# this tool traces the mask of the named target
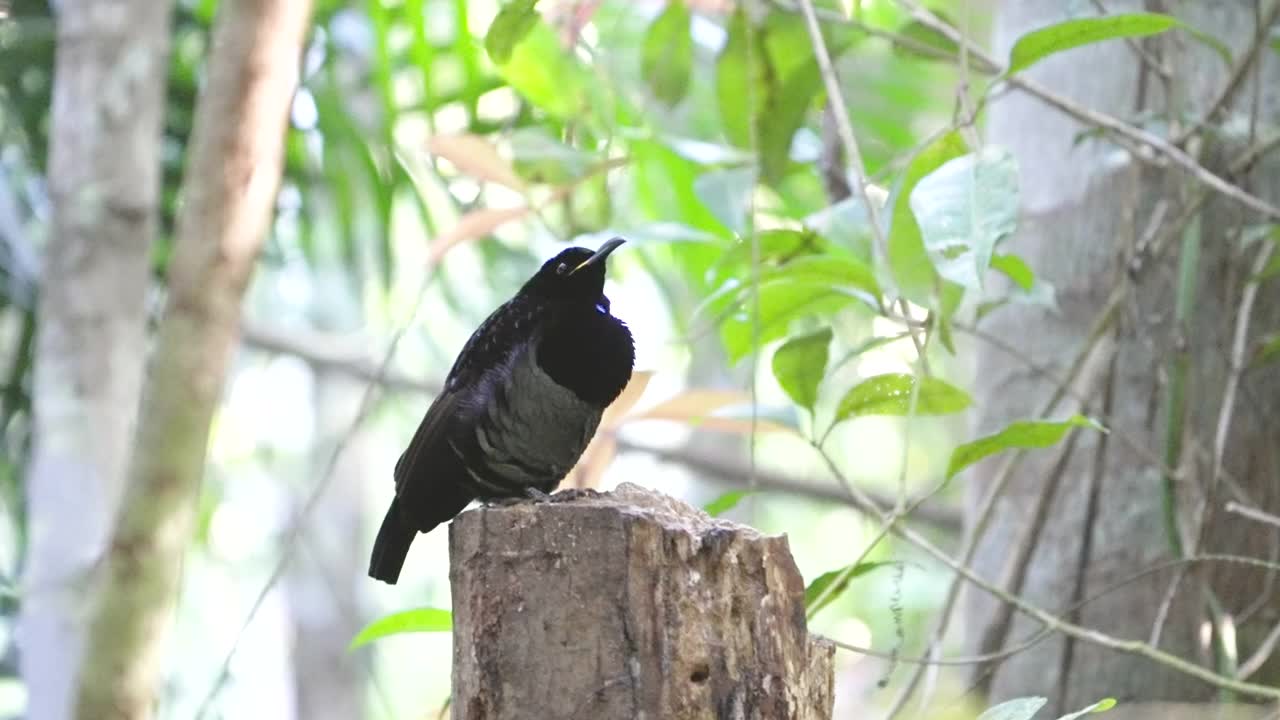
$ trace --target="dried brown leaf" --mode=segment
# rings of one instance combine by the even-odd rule
[[[485,237],[504,224],[520,219],[530,213],[530,208],[526,206],[511,208],[484,208],[471,211],[460,217],[458,223],[448,230],[436,236],[431,243],[428,253],[428,262],[433,265],[439,262],[449,250],[461,243]]]
[[[496,183],[518,191],[523,190],[525,186],[523,180],[515,172],[510,162],[499,154],[497,150],[488,139],[474,134],[448,134],[432,136],[428,142],[428,150],[433,154],[449,161],[464,175],[478,180]]]

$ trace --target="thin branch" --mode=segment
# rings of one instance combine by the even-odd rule
[[[1148,659],[1174,671],[1203,681],[1216,687],[1250,697],[1280,700],[1280,688],[1245,682],[1226,677],[1172,654],[1161,651],[1141,641],[1121,639],[1103,632],[1068,622],[1059,617],[1007,592],[987,581],[966,565],[957,561],[908,525],[892,524],[892,532],[925,552],[987,593],[1004,602],[1015,605],[1017,609],[1049,629],[1098,646]],[[889,523],[892,514],[846,480],[830,456],[822,452],[825,463],[858,506]]]
[[[1226,511],[1280,529],[1280,516],[1276,516],[1256,508],[1247,507],[1236,502],[1228,502],[1225,506]]]
[[[619,451],[645,453],[662,460],[678,463],[695,472],[700,479],[736,487],[743,487],[747,469],[746,463],[732,463],[720,458],[682,448],[662,448],[638,443],[617,437]],[[762,490],[779,492],[857,507],[839,488],[826,483],[821,484],[763,470],[757,468],[757,485]],[[910,507],[914,509],[910,517],[933,526],[939,530],[955,534],[961,530],[963,519],[960,509],[931,499],[927,495],[912,499]],[[879,503],[892,506],[896,501],[892,496],[874,491],[866,492]]]
[[[1268,30],[1280,16],[1280,0],[1276,0],[1262,15],[1256,24],[1254,36],[1249,47],[1236,61],[1229,74],[1227,82],[1222,86],[1201,119],[1187,128],[1172,141],[1177,147],[1183,147],[1195,133],[1200,132],[1217,118],[1230,102],[1242,83],[1249,70],[1256,66],[1261,51],[1266,47],[1268,40]]]
[[[256,597],[237,632],[210,686],[194,716],[198,720],[205,716],[230,677],[230,666],[249,627],[271,591],[280,580],[303,536],[304,529],[332,480],[340,458],[347,448],[347,439],[352,438],[373,408],[374,399],[384,386],[383,382],[393,360],[399,344],[416,317],[427,289],[436,276],[436,272],[427,272],[424,276],[407,321],[392,336],[375,377],[370,378],[356,413],[343,437],[344,441],[337,443],[319,480],[307,498],[287,532],[277,562]]]
[[[1184,170],[1205,186],[1274,221],[1280,221],[1280,209],[1220,177],[1199,163],[1184,151],[1166,139],[1107,114],[1081,105],[1044,87],[1020,74],[1004,76],[1004,81],[1034,96],[1083,123],[1105,130],[1151,149]],[[914,0],[895,0],[899,4],[908,10],[916,20],[935,30],[959,45],[965,45],[973,55],[983,61],[999,66],[995,60],[956,29]],[[1139,160],[1149,160],[1145,153],[1135,153]]]

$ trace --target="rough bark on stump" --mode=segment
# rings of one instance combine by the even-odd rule
[[[462,514],[450,525],[450,543],[454,649],[453,720],[667,719],[824,720],[831,717],[833,694],[832,645],[808,636],[804,608],[804,586],[784,536],[766,537],[747,527],[714,519],[680,501],[625,483],[612,493],[592,493],[573,501],[479,509]]]

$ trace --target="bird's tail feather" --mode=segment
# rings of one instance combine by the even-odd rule
[[[394,499],[390,505],[375,540],[368,573],[370,577],[394,585],[397,581],[408,552],[418,530],[406,522],[400,512],[398,499]]]

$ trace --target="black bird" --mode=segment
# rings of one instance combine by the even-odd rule
[[[603,292],[607,256],[625,242],[614,237],[595,251],[571,246],[545,263],[514,297],[495,310],[471,336],[452,366],[442,392],[433,402],[394,470],[396,493],[375,540],[368,575],[395,585],[415,534],[427,532],[457,515],[474,499],[545,498],[576,463],[597,429],[603,410],[615,400],[631,378],[635,347],[628,327],[610,313],[610,302]]]

